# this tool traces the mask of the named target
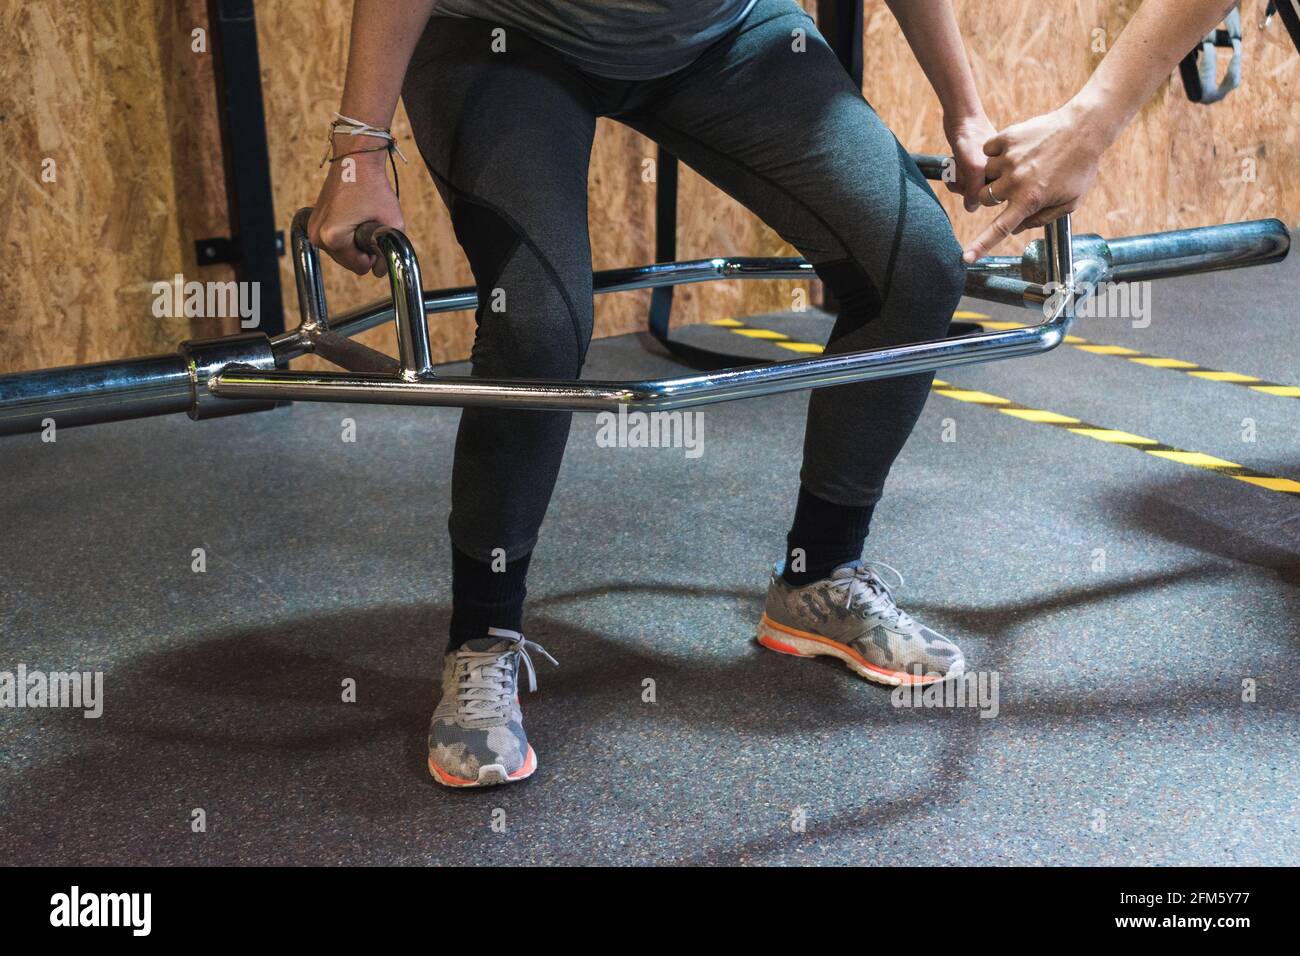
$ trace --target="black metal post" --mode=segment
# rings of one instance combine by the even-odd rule
[[[253,0],[209,0],[210,37],[216,80],[231,234],[230,239],[202,239],[195,242],[199,264],[230,261],[240,282],[260,283],[260,331],[272,335],[285,331],[278,259],[283,250],[283,234],[276,229]]]
[[[677,252],[676,239],[679,160],[670,152],[659,145],[656,159],[655,262],[670,262],[676,259]],[[663,345],[671,350],[668,340],[668,334],[673,298],[673,286],[663,286],[652,290],[648,326],[650,334]]]
[[[864,69],[863,35],[864,31],[864,0],[819,0],[817,7],[818,26],[820,31],[836,54],[841,63],[860,89],[863,83]]]

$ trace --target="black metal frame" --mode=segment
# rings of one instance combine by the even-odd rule
[[[196,240],[196,256],[200,266],[228,261],[235,269],[237,281],[260,283],[260,331],[273,335],[285,331],[279,260],[284,251],[284,236],[276,227],[254,8],[254,0],[208,0],[211,49],[214,62],[231,236]]]
[[[864,23],[864,5],[862,0],[819,0],[817,7],[819,29],[858,88],[862,88],[864,77],[864,52],[863,45]]]

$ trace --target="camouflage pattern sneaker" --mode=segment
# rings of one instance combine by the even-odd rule
[[[536,650],[555,665],[556,661],[539,645],[508,629],[488,628],[488,637],[468,640],[461,648],[447,652],[444,663],[440,698],[433,713],[428,735],[429,769],[436,782],[452,787],[480,787],[518,781],[528,777],[536,770],[537,758],[523,730],[517,683],[521,663],[527,672],[530,692],[536,690],[535,672],[527,649]]]
[[[891,587],[880,576],[877,569],[891,572],[902,585],[902,576],[887,564],[857,561],[837,568],[831,576],[802,587],[791,586],[780,576],[784,566],[778,564],[772,576],[757,637],[759,643],[772,650],[801,657],[824,655],[838,658],[862,678],[885,685],[927,684],[961,675],[965,667],[963,654],[953,642],[913,620],[895,605]]]

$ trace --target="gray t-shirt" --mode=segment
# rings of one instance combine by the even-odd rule
[[[471,17],[520,29],[553,49],[587,72],[614,79],[641,80],[663,76],[690,65],[709,45],[741,22],[757,0],[554,0],[434,0],[433,16]]]

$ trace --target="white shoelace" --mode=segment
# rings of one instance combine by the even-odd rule
[[[538,643],[527,640],[521,633],[505,629],[489,628],[488,636],[508,641],[513,645],[503,650],[476,651],[463,648],[457,651],[456,662],[457,698],[460,715],[470,720],[505,716],[516,693],[515,682],[517,667],[512,658],[517,654],[521,659],[528,676],[529,692],[535,692],[537,688],[535,669],[528,651],[531,647],[557,667],[559,663]]]
[[[866,561],[853,568],[841,568],[836,570],[831,579],[830,587],[845,592],[846,600],[845,606],[850,609],[859,604],[867,609],[869,613],[879,616],[902,628],[912,628],[916,624],[907,614],[897,607],[893,597],[893,589],[903,587],[904,579],[898,570],[882,562]],[[894,585],[887,584],[876,569],[890,572],[897,580]]]

